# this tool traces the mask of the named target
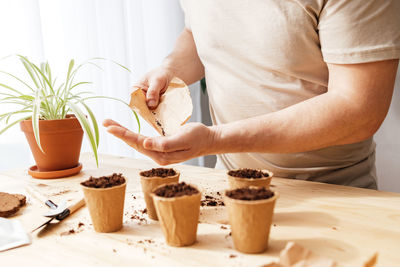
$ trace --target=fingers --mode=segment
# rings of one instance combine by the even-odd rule
[[[129,145],[139,151],[140,147],[143,147],[144,136],[134,133],[123,127],[118,125],[109,125],[111,126],[107,126],[107,132],[108,132],[118,138],[119,138]]]
[[[180,135],[173,135],[175,136],[167,137],[160,137],[162,136],[154,137],[149,137],[145,138],[143,145],[145,149],[161,152],[168,152],[181,151],[186,150],[190,148],[184,141],[184,139],[182,139]]]
[[[118,126],[126,129],[126,130],[128,129],[124,127],[118,123],[113,120],[109,119],[105,119],[103,122],[103,126],[105,127],[114,126]]]
[[[145,149],[143,146],[144,139],[146,138],[142,135],[137,134],[130,131],[126,128],[120,125],[112,120],[104,120],[103,125],[107,127],[107,131],[111,134],[120,139],[133,148],[139,152],[143,154],[148,156],[161,165],[165,165],[169,164],[168,156],[163,153]]]

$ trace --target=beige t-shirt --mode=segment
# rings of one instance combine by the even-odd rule
[[[277,111],[326,92],[328,83],[328,74],[327,63],[350,64],[376,61],[400,57],[400,0],[233,0],[180,0],[185,13],[186,26],[192,31],[199,56],[204,66],[210,103],[210,110],[214,124],[222,124]],[[291,154],[247,153],[224,154],[217,158],[228,169],[244,167],[269,169],[278,176],[370,188],[376,188],[376,178],[374,165],[375,145],[371,139],[359,143],[331,147],[308,152]]]

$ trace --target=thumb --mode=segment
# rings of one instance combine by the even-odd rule
[[[146,93],[146,98],[147,104],[150,109],[154,109],[158,106],[160,93],[165,88],[166,84],[166,79],[164,78],[157,77],[149,81],[149,86]]]

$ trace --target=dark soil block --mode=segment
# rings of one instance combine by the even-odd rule
[[[271,191],[265,188],[238,188],[240,189],[230,190],[226,192],[226,196],[227,196],[234,199],[241,200],[246,200],[250,201],[253,200],[257,200],[268,199],[274,196],[274,192]]]
[[[176,184],[168,184],[159,188],[154,191],[154,194],[161,197],[172,198],[172,197],[187,196],[193,195],[199,193],[199,191],[195,188],[183,182]]]
[[[91,176],[89,179],[81,183],[81,185],[92,188],[108,188],[124,184],[127,180],[120,174],[115,173],[109,176],[104,176],[97,178]]]
[[[242,169],[228,171],[228,175],[235,177],[243,178],[256,179],[260,178],[269,177],[269,174],[260,170],[244,168]]]
[[[152,168],[151,170],[145,171],[140,172],[140,175],[146,177],[167,177],[176,175],[176,171],[174,169],[170,168]]]

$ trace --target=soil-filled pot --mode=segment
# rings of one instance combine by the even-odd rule
[[[144,197],[146,204],[147,211],[149,218],[154,220],[158,220],[156,212],[151,194],[154,189],[160,186],[165,184],[176,183],[179,181],[180,172],[174,169],[160,168],[152,169],[147,171],[143,171],[139,173],[141,180],[141,184]]]
[[[40,149],[36,142],[33,131],[32,124],[32,120],[25,120],[20,122],[20,126],[26,137],[37,165],[39,171],[45,172],[63,170],[72,168],[78,165],[83,136],[83,130],[78,120],[74,116],[70,115],[65,119],[57,120],[39,120],[39,128],[40,140],[44,153]]]
[[[114,175],[97,178],[90,177],[90,179],[81,183],[81,186],[83,190],[86,204],[89,210],[92,221],[95,231],[104,233],[117,231],[122,228],[126,183],[125,178],[120,174],[112,174]]]
[[[267,249],[271,223],[272,223],[273,213],[276,200],[278,196],[278,192],[273,192],[263,187],[251,187],[247,188],[242,188],[231,190],[225,192],[225,204],[228,210],[230,224],[235,248],[239,251],[245,253],[262,253]]]
[[[272,172],[266,170],[248,169],[236,169],[227,172],[228,179],[229,183],[229,188],[231,189],[242,188],[251,186],[264,187],[268,189],[270,185],[273,174]]]
[[[199,218],[201,193],[196,187],[183,183],[178,183],[163,185],[155,189],[152,194],[158,218],[160,222],[167,245],[178,247],[192,245],[196,241],[198,221]]]

